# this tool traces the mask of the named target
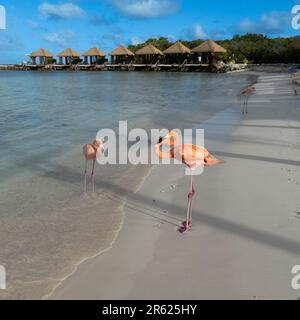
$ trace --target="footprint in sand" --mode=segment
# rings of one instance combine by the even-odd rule
[[[289,173],[297,172],[299,170],[297,169],[284,169]],[[282,168],[282,170],[283,170],[283,169]]]
[[[174,191],[177,187],[177,186],[173,184],[165,187],[161,190],[160,189],[160,193],[164,193]]]
[[[159,228],[163,226],[164,224],[164,222],[160,222],[154,225],[156,226],[153,227]]]
[[[289,178],[288,181],[295,184],[296,185],[300,185],[299,182],[299,181]]]

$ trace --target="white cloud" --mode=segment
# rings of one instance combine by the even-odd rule
[[[203,28],[200,24],[194,24],[194,25],[188,28],[183,30],[183,36],[189,40],[204,39],[206,39],[208,36],[204,29]]]
[[[228,35],[228,31],[225,29],[220,29],[217,28],[210,30],[209,34],[209,38],[217,40],[225,39]]]
[[[201,24],[197,23],[195,24],[189,28],[185,30],[185,34],[190,40],[201,39],[205,39],[207,38],[207,34],[204,30]]]
[[[78,17],[82,17],[86,14],[84,10],[78,6],[72,3],[58,4],[58,5],[47,3],[49,2],[43,2],[39,7],[39,11],[40,15],[49,20],[53,20],[57,21],[61,20],[70,19]]]
[[[249,19],[247,18],[241,21],[234,29],[240,33],[252,33],[273,34],[280,34],[285,31],[285,28],[289,26],[291,22],[291,16],[289,12],[281,11],[273,11],[268,13],[261,16],[260,19],[256,20]]]
[[[136,45],[141,44],[139,43],[143,43],[143,40],[142,40],[138,37],[135,36],[131,38],[130,43],[130,44],[135,46]]]
[[[67,46],[68,42],[73,39],[75,35],[73,32],[69,31],[62,33],[56,33],[56,32],[45,35],[44,38],[47,42],[60,46]]]
[[[141,19],[149,19],[164,16],[170,15],[178,11],[180,7],[179,1],[175,0],[171,1],[172,0],[110,0],[113,5],[119,10],[119,12],[126,16]]]

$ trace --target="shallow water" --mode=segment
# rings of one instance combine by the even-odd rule
[[[127,194],[136,190],[149,170],[149,166],[97,166],[96,193],[82,197],[83,168],[82,145],[92,140],[100,128],[116,128],[119,120],[127,120],[130,128],[138,127],[148,130],[152,128],[192,128],[219,112],[236,103],[236,95],[249,81],[246,73],[221,75],[190,73],[146,73],[114,72],[81,73],[63,72],[2,72],[0,74],[0,142],[1,146],[0,161],[0,265],[6,266],[7,276],[7,291],[0,291],[0,298],[39,298],[47,294],[83,260],[109,248],[121,227],[123,219],[122,209]]]

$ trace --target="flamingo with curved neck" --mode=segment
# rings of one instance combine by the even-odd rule
[[[192,171],[193,171],[200,167],[211,167],[225,162],[216,158],[210,154],[208,150],[201,146],[193,144],[180,144],[178,135],[176,131],[171,131],[164,137],[159,139],[158,143],[155,146],[155,152],[160,159],[172,158],[177,160],[184,164]],[[188,194],[188,201],[186,217],[186,221],[183,222],[179,230],[182,233],[190,230],[192,226],[192,203],[195,192],[194,180],[192,172],[191,173],[190,190]],[[162,150],[163,146],[167,146],[170,150],[164,151]]]

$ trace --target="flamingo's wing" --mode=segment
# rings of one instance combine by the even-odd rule
[[[205,159],[209,154],[207,150],[201,146],[196,145],[192,144],[183,144],[185,145],[181,145],[179,149],[179,153],[181,160],[182,161],[190,167],[197,167],[205,165]]]
[[[90,144],[89,144],[85,146],[84,147],[83,151],[85,156],[87,160],[94,160],[96,157],[96,152],[92,145]]]

